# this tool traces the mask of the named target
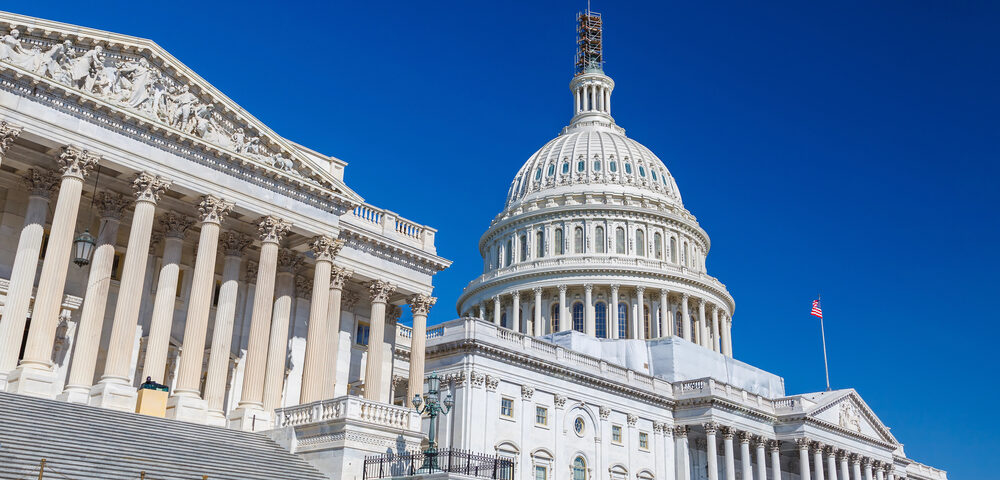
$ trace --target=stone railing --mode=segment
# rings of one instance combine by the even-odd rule
[[[907,466],[907,474],[911,477],[932,479],[933,480],[947,480],[947,475],[946,471],[915,462]]]
[[[725,383],[719,382],[712,378],[707,377],[698,379],[673,383],[674,396],[678,398],[685,398],[707,396],[711,396],[731,400],[743,405],[755,407],[772,414],[777,407],[777,401],[772,400]]]
[[[333,399],[318,401],[286,408],[276,409],[275,427],[293,427],[318,423],[331,422],[349,419],[366,423],[371,425],[415,431],[420,431],[420,416],[413,409],[373,401],[354,396],[344,396]]]
[[[436,251],[434,240],[436,230],[402,218],[393,212],[379,208],[369,204],[361,204],[343,217],[351,224],[372,232],[415,246],[421,249],[432,253]]]

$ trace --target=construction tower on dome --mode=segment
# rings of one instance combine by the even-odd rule
[[[577,29],[578,37],[577,44],[576,75],[593,72],[603,72],[602,41],[602,21],[600,13],[594,12],[588,9],[584,12],[577,14],[578,25]]]

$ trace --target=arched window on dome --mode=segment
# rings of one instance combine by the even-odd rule
[[[564,161],[562,165],[562,174],[568,174],[570,169],[569,163],[568,161]]]
[[[521,234],[519,241],[520,252],[519,257],[522,262],[526,261],[528,256],[527,235]]]
[[[686,240],[683,245],[682,258],[682,262],[685,266],[689,267],[691,266],[690,257],[690,245]]]
[[[664,186],[668,186],[667,176],[666,173],[662,173],[661,176],[661,181]]]
[[[641,165],[638,168],[640,176],[641,177],[645,178],[646,176],[645,168]]]
[[[536,232],[535,240],[536,246],[536,258],[544,258],[545,254],[544,231],[540,230]]]
[[[584,233],[583,228],[579,226],[574,229],[574,253],[581,254],[579,253],[584,253]]]
[[[617,163],[616,161],[612,159],[609,163],[609,170],[610,172],[615,173],[617,170]]]
[[[615,248],[617,254],[626,254],[626,247],[625,232],[622,227],[617,227],[615,233]]]
[[[560,312],[559,303],[552,304],[550,315],[550,333],[554,333],[560,331]]]
[[[505,258],[504,267],[509,266],[513,263],[513,248],[512,241],[508,239],[506,243],[505,254]]]
[[[500,268],[503,266],[502,261],[503,261],[502,254],[502,250],[498,245],[495,250],[495,262],[494,268]]]
[[[676,239],[671,236],[669,245],[670,249],[670,254],[671,262],[676,264],[678,260],[677,257],[677,248]]]
[[[557,228],[554,233],[555,255],[563,255],[565,252],[565,246],[563,232],[562,228]]]
[[[656,259],[662,260],[663,249],[662,236],[660,232],[656,232],[654,235],[654,254]]]
[[[593,172],[597,172],[601,171],[601,162],[600,160],[595,158],[593,162]]]
[[[644,231],[638,228],[635,235],[636,249],[636,254],[642,257],[646,256],[646,247],[645,242]]]
[[[587,480],[587,470],[586,463],[582,456],[579,456],[574,459],[572,467],[572,480]]]
[[[651,309],[649,304],[645,304],[644,309],[644,316],[643,314],[645,336],[644,338],[648,339],[652,338],[652,330],[651,313]]]
[[[572,313],[573,329],[579,332],[584,332],[585,327],[584,322],[584,306],[582,302],[575,302],[572,307]]]
[[[652,170],[650,171],[652,179],[654,182],[658,180],[657,174],[655,170]]]
[[[555,164],[550,164],[548,168],[547,175],[549,177],[550,177],[554,176],[555,170]]]
[[[542,174],[542,170],[540,167],[536,169],[535,176],[535,180],[538,181],[541,179]]]
[[[607,323],[607,304],[603,302],[598,302],[595,306],[595,336],[598,338],[608,338]]]
[[[618,305],[618,338],[623,339],[628,338],[627,331],[628,333],[628,305],[621,301]]]
[[[585,170],[585,161],[582,157],[578,160],[577,165],[577,172],[584,172]]]
[[[628,162],[627,161],[624,165],[624,169],[626,174],[632,174],[632,167],[630,163]]]
[[[674,325],[675,335],[679,337],[683,337],[683,317],[681,312],[677,311],[674,316],[675,320]]]
[[[595,229],[595,236],[594,240],[595,248],[596,253],[605,253],[606,249],[606,240],[604,228],[601,226],[597,226]]]

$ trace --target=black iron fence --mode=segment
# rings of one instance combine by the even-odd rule
[[[438,472],[456,473],[484,479],[513,480],[514,474],[514,461],[511,457],[485,455],[458,449],[440,449],[436,453],[416,452],[409,452],[371,456],[365,457],[363,480],[391,478]]]

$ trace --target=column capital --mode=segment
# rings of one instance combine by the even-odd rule
[[[265,243],[279,243],[284,236],[286,235],[292,224],[274,216],[269,215],[261,218],[258,222],[258,234],[261,241]]]
[[[386,303],[389,296],[395,292],[397,287],[383,280],[376,279],[368,283],[368,287],[371,300],[372,303]]]
[[[635,288],[637,295],[637,296],[641,296],[644,294],[645,290],[646,287],[642,285],[639,285],[635,287]]]
[[[768,449],[769,451],[774,452],[780,452],[781,441],[779,440],[769,440],[767,443]]]
[[[352,310],[360,299],[360,295],[356,292],[349,290],[344,290],[342,296],[342,302],[344,309],[348,310],[348,311]]]
[[[620,285],[618,284],[611,284],[610,287],[610,289],[613,294],[617,293],[620,287]]]
[[[807,450],[809,449],[812,442],[809,439],[805,438],[799,438],[794,441],[796,445],[799,450]]]
[[[817,441],[815,442],[811,442],[810,447],[810,451],[813,453],[821,453],[825,446],[826,445],[822,443]]]
[[[402,313],[402,309],[398,306],[390,304],[386,304],[386,321],[389,323],[397,323],[401,317]]]
[[[558,289],[561,294],[565,294],[568,288],[568,286],[564,284],[560,285],[558,285]]]
[[[626,417],[627,425],[630,427],[635,427],[637,423],[638,419],[638,416],[632,413],[628,413]]]
[[[149,251],[149,255],[155,255],[155,250],[157,245],[162,241],[164,237],[161,232],[153,231],[150,236]]]
[[[63,177],[74,177],[82,180],[86,175],[101,159],[99,155],[90,153],[89,151],[73,145],[63,146],[63,151],[57,161]]]
[[[680,293],[681,301],[682,302],[686,302],[689,300],[690,296],[688,293]]]
[[[848,453],[848,458],[849,462],[853,465],[857,465],[861,463],[861,455],[860,455],[856,453],[850,453],[849,455]]]
[[[21,134],[23,127],[13,125],[5,121],[0,121],[0,155],[4,155],[15,139]]]
[[[132,203],[130,199],[125,196],[118,193],[110,192],[98,192],[95,196],[94,200],[97,205],[101,218],[109,218],[117,220],[121,220],[124,210]]]
[[[161,177],[147,172],[139,172],[134,177],[131,185],[137,202],[147,202],[154,203],[158,202],[160,195],[170,187],[172,182]]]
[[[753,435],[749,432],[745,431],[741,431],[738,435],[741,444],[749,444],[753,438]]]
[[[673,433],[674,437],[681,438],[686,438],[688,433],[688,426],[682,425],[673,427]]]
[[[540,287],[534,287],[532,290],[535,295],[538,296],[542,294],[543,288],[539,286]]]
[[[606,420],[609,418],[611,411],[610,407],[605,406],[601,405],[603,406],[599,406],[599,415],[601,420]]]
[[[698,304],[699,308],[703,308],[706,304],[707,303],[705,299],[700,297],[696,299]]]
[[[278,272],[289,273],[293,273],[299,269],[303,265],[304,261],[299,253],[293,250],[285,248],[279,249],[277,265]]]
[[[229,256],[242,257],[247,247],[252,244],[252,238],[242,233],[230,231],[221,233],[219,240],[220,249],[225,256]]]
[[[867,468],[867,467],[871,466],[872,461],[873,460],[867,457],[860,457],[860,462],[862,466]]]
[[[522,399],[527,400],[531,400],[535,391],[535,387],[528,385],[521,385],[521,393]]]
[[[341,239],[337,239],[330,236],[322,235],[313,238],[309,245],[317,262],[322,261],[332,262],[344,245],[345,241]]]
[[[426,316],[429,312],[430,309],[436,302],[438,298],[427,295],[421,294],[416,294],[409,297],[408,302],[411,308],[412,313],[414,316],[418,315],[422,315]]]
[[[198,206],[201,223],[211,223],[220,224],[223,220],[234,207],[234,203],[226,201],[218,197],[211,195],[204,195]]]
[[[511,293],[512,297],[515,301],[519,301],[520,297],[520,291],[516,290]]]
[[[52,193],[57,190],[60,180],[59,176],[50,170],[44,169],[40,169],[30,168],[23,178],[24,184],[29,191],[29,195],[50,198]]]
[[[705,429],[706,434],[714,434],[718,431],[719,427],[718,423],[712,422],[707,422],[703,424],[704,431]]]
[[[837,458],[842,461],[847,459],[848,455],[849,455],[847,451],[843,449],[836,449],[835,452]]]
[[[331,280],[330,289],[343,289],[348,279],[352,277],[354,272],[348,269],[334,265],[331,269]]]
[[[720,430],[724,439],[731,439],[735,436],[736,432],[737,431],[733,428],[728,426],[721,426]]]
[[[585,283],[584,288],[586,293],[591,293],[593,289],[593,284],[588,284],[590,283],[586,284]]]
[[[769,441],[764,437],[762,436],[754,436],[753,441],[754,446],[762,448],[766,447]]]
[[[165,237],[183,238],[186,232],[195,221],[191,218],[171,212],[166,212],[159,217],[158,221]]]
[[[837,450],[834,446],[830,445],[826,445],[823,449],[824,449],[824,453],[828,456],[832,457],[835,456]]]
[[[303,276],[295,276],[295,284],[296,292],[297,296],[306,299],[312,299],[313,281]]]

